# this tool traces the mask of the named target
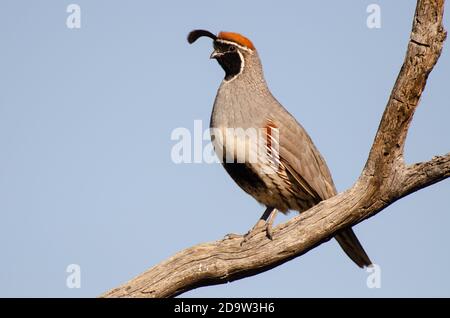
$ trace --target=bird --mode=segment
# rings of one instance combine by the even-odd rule
[[[213,40],[213,51],[210,58],[215,59],[224,71],[225,75],[218,89],[214,103],[210,121],[211,138],[217,156],[225,169],[238,186],[267,208],[252,230],[245,237],[264,226],[268,237],[273,239],[272,224],[278,211],[286,214],[290,211],[304,212],[322,201],[337,195],[337,191],[327,164],[303,126],[277,100],[272,94],[265,80],[261,60],[252,41],[239,33],[222,31],[216,35],[207,30],[197,29],[189,33],[187,39],[190,45],[203,36]],[[349,258],[361,268],[369,267],[372,263],[351,227],[347,227],[333,236]],[[252,134],[241,133],[254,129],[258,138],[250,138]],[[245,151],[239,151],[243,147],[247,147]]]

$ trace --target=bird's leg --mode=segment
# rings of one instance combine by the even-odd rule
[[[265,211],[251,230],[244,235],[241,235],[233,233],[228,234],[223,238],[226,239],[242,238],[244,239],[241,245],[246,242],[257,233],[259,232],[262,227],[265,227],[266,235],[271,241],[273,238],[272,226],[278,211],[274,208],[268,206]]]
[[[269,216],[267,221],[266,222],[266,233],[267,237],[271,240],[273,240],[273,231],[272,233],[273,228],[273,224],[277,215],[278,211],[277,209],[273,209],[272,213]]]
[[[257,233],[260,231],[261,227],[264,227],[266,232],[266,236],[271,240],[273,239],[272,226],[274,221],[277,214],[277,210],[276,209],[271,207],[267,207],[267,208],[256,224],[254,226],[248,233],[244,235],[244,240],[241,245],[246,242]]]

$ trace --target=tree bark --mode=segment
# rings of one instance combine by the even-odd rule
[[[105,293],[100,297],[172,297],[201,286],[221,284],[261,273],[299,256],[333,237],[337,231],[356,224],[376,214],[397,200],[416,191],[442,180],[450,176],[450,153],[443,156],[436,156],[432,160],[411,165],[405,164],[403,153],[405,141],[410,123],[417,107],[428,76],[439,58],[446,35],[442,24],[444,5],[444,0],[418,0],[405,59],[387,104],[365,166],[359,178],[351,188],[321,203],[283,224],[277,226],[273,231],[273,240],[268,239],[262,230],[241,247],[242,238],[228,238],[213,242],[201,244],[184,250],[155,266],[121,286]]]

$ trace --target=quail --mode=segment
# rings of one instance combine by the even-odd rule
[[[225,169],[235,182],[245,191],[267,208],[254,228],[266,225],[267,235],[272,236],[271,226],[277,212],[286,213],[291,210],[301,212],[337,194],[330,172],[323,158],[304,129],[297,121],[272,95],[266,83],[260,59],[252,42],[241,34],[230,32],[221,32],[217,35],[205,30],[194,30],[188,34],[188,42],[192,44],[200,37],[207,37],[213,40],[213,51],[210,58],[216,59],[225,72],[225,76],[217,92],[211,116],[210,125],[214,148]],[[360,267],[370,266],[371,262],[352,229],[349,227],[338,232],[335,237],[339,244],[348,256]],[[233,129],[238,130],[256,129],[262,132],[263,138],[248,138],[248,135],[230,134]],[[243,145],[249,149],[244,157],[239,150],[239,145]]]

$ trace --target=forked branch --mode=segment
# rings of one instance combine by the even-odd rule
[[[155,266],[121,286],[105,293],[102,297],[171,297],[201,286],[220,284],[257,274],[275,267],[301,255],[331,238],[339,230],[357,223],[374,215],[402,197],[449,177],[450,173],[450,153],[434,158],[427,162],[418,163],[408,166],[404,163],[403,150],[408,129],[429,75],[440,55],[446,35],[442,24],[444,5],[444,0],[418,0],[413,25],[405,59],[391,94],[380,124],[365,167],[356,183],[348,190],[317,205],[273,230],[273,240],[267,239],[263,230],[241,247],[241,238],[231,238],[198,245],[184,250]]]

